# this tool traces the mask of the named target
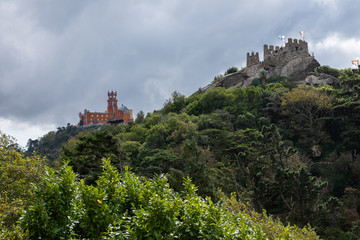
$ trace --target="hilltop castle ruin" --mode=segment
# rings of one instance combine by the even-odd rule
[[[308,49],[308,45],[306,41],[300,39],[300,40],[296,39],[288,38],[288,42],[286,42],[284,47],[282,46],[264,45],[263,61],[259,61],[259,53],[257,52],[247,53],[247,63],[246,67],[248,68],[254,66],[262,65],[266,68],[277,68],[281,67],[285,65],[293,59],[300,58],[314,57],[309,54]]]
[[[254,79],[260,79],[264,83],[266,79],[272,76],[285,76],[296,84],[301,84],[307,82],[306,78],[314,75],[315,69],[320,66],[320,65],[313,55],[309,54],[308,48],[308,44],[305,40],[288,38],[288,39],[284,46],[263,45],[263,59],[261,62],[259,52],[248,52],[246,56],[246,66],[243,70],[236,73],[226,75],[219,80],[203,88],[204,92],[216,87],[233,88],[241,87],[244,88],[250,85]],[[323,74],[322,78],[329,79],[329,76],[324,76]],[[336,82],[333,78],[327,82]]]

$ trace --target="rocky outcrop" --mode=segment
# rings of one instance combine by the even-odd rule
[[[333,85],[338,84],[340,80],[330,75],[323,73],[313,73],[305,78],[304,83],[311,85],[320,86],[325,85],[323,84]]]
[[[246,67],[244,71],[248,76],[252,78],[256,77],[261,73],[259,72],[264,71],[263,65],[262,67],[259,63],[258,65],[254,65],[252,66]]]
[[[237,88],[239,87],[243,87],[243,85],[249,77],[245,72],[238,72],[234,73],[226,75],[216,82],[213,83],[203,88],[202,89],[203,92],[205,92],[217,87],[223,87],[227,89]]]
[[[294,82],[302,81],[303,80],[312,73],[313,73],[316,68],[320,66],[320,65],[317,60],[313,57],[302,57],[300,58],[296,58],[291,60],[282,67],[280,73],[275,75],[284,76],[285,76],[289,78],[292,78]]]

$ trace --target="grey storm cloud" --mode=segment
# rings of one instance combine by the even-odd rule
[[[211,82],[214,76],[224,71],[231,66],[244,67],[246,51],[261,51],[263,44],[279,44],[278,35],[282,34],[295,38],[300,37],[298,30],[304,30],[310,45],[324,51],[315,54],[320,63],[336,67],[343,66],[351,59],[341,59],[337,56],[330,56],[321,42],[335,34],[336,40],[353,39],[357,44],[360,40],[358,21],[359,4],[354,0],[275,0],[271,1],[259,0],[248,1],[240,0],[161,0],[147,1],[143,0],[125,1],[108,0],[100,1],[91,0],[83,1],[64,0],[60,1],[20,0],[2,0],[0,6],[0,117],[8,119],[39,124],[54,124],[62,127],[68,122],[76,124],[78,120],[78,113],[85,108],[95,111],[103,111],[106,107],[107,91],[114,90],[118,92],[119,102],[133,109],[135,113],[141,110],[148,112],[161,108],[164,101],[176,90],[187,96]]]

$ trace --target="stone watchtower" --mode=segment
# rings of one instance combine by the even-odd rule
[[[260,63],[259,58],[259,54],[257,51],[256,53],[252,52],[250,56],[250,53],[247,53],[247,65],[245,66],[249,67],[251,66],[258,65]]]

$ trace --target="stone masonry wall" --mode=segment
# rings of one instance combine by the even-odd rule
[[[248,67],[252,66],[257,65],[260,63],[259,58],[259,53],[257,52],[256,51],[255,55],[253,51],[250,56],[250,53],[247,53],[247,67]]]
[[[264,45],[264,65],[267,65],[271,67],[282,67],[292,59],[294,59],[300,57],[307,57],[309,56],[308,49],[308,45],[306,41],[294,39],[289,38],[287,43],[286,43],[284,47],[282,46],[276,46],[270,45],[268,48],[268,45]]]

